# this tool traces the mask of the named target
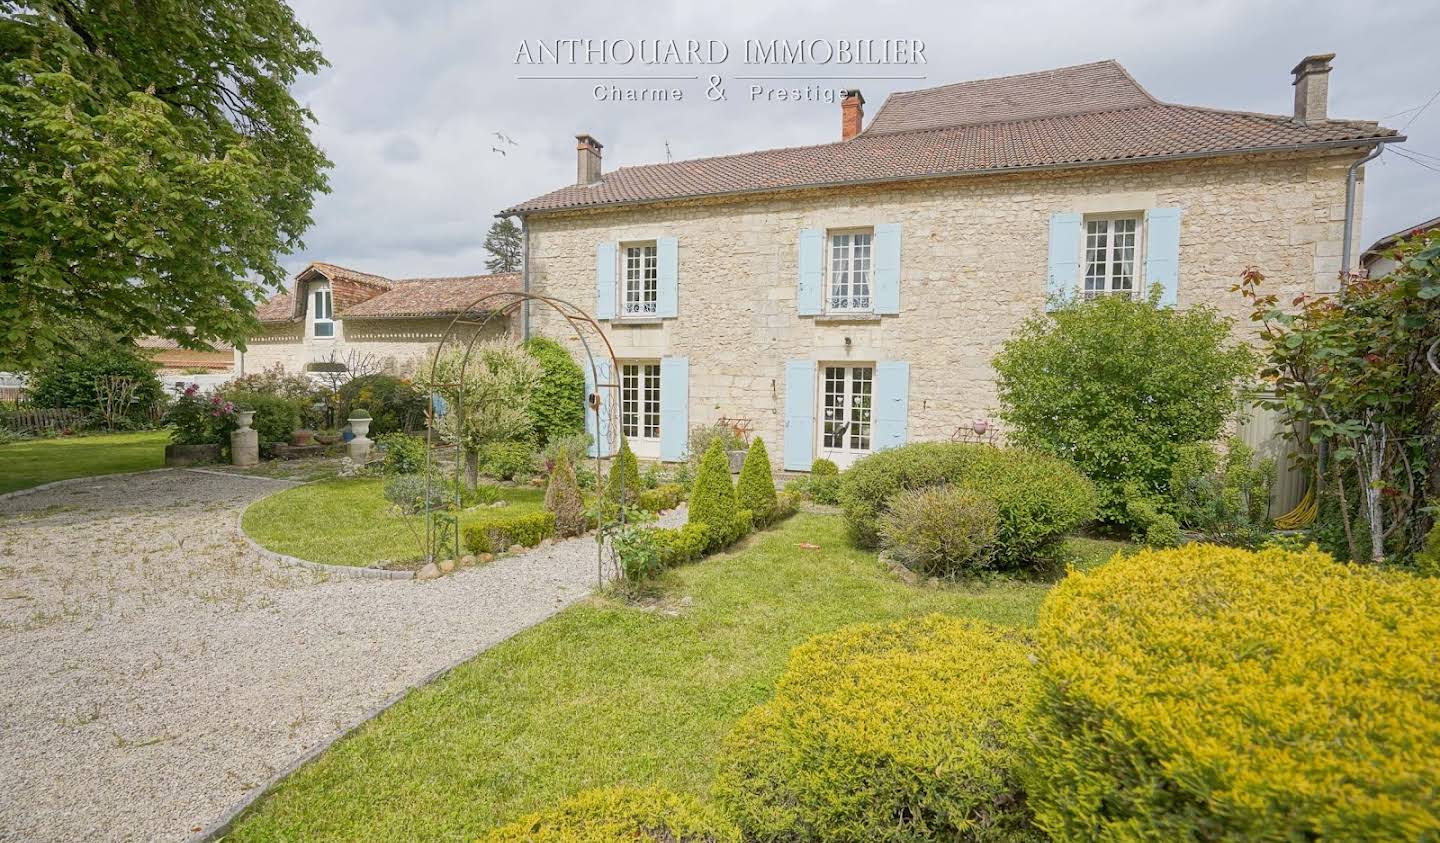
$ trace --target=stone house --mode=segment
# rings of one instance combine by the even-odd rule
[[[298,274],[291,289],[273,297],[257,309],[262,331],[247,339],[245,351],[235,350],[235,375],[244,375],[279,366],[289,372],[322,372],[364,361],[368,368],[410,377],[435,349],[455,316],[488,294],[519,289],[519,273],[454,277],[394,279],[315,261]],[[499,337],[510,331],[509,314],[497,312],[484,327],[485,335]],[[498,299],[491,310],[512,303],[509,298]],[[471,313],[475,321],[484,320],[486,311]],[[467,338],[477,329],[466,326],[461,335]]]
[[[1157,285],[1164,305],[1212,305],[1240,318],[1244,303],[1229,291],[1247,264],[1262,266],[1280,299],[1338,285],[1351,165],[1397,134],[1373,122],[1330,119],[1325,111],[1330,56],[1314,56],[1294,68],[1295,114],[1268,115],[1171,104],[1156,100],[1114,61],[892,94],[866,127],[860,91],[845,92],[839,142],[603,171],[601,143],[578,135],[576,183],[510,207],[525,223],[525,289],[593,308],[614,348],[619,370],[601,366],[599,397],[603,404],[599,449],[609,452],[622,431],[642,457],[683,459],[689,426],[742,418],[756,434],[782,446],[784,469],[804,472],[818,456],[846,465],[873,450],[922,439],[948,439],[997,409],[990,358],[1021,321],[1057,300],[1075,296],[1141,295]],[[546,308],[530,306],[524,330],[566,340],[570,329]],[[1361,169],[1357,167],[1350,214],[1357,220]]]

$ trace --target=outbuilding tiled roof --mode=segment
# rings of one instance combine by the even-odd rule
[[[317,274],[330,282],[334,291],[335,317],[372,319],[437,317],[455,315],[483,296],[496,292],[519,290],[522,284],[519,273],[446,277],[431,277],[392,279],[316,261],[296,276],[295,286],[305,283]],[[305,301],[296,298],[293,289],[279,293],[257,308],[257,317],[261,323],[291,322],[303,318]]]
[[[533,198],[501,213],[520,214],[854,183],[909,180],[969,174],[1266,151],[1347,146],[1397,134],[1372,122],[1330,120],[1305,124],[1288,117],[1169,104],[1154,100],[1114,61],[895,94],[888,98],[869,128],[850,140],[820,145],[775,149],[734,155],[615,169],[594,185],[573,185]]]

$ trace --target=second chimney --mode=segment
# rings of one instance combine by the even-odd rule
[[[1303,123],[1325,122],[1327,118],[1328,78],[1331,68],[1330,62],[1336,55],[1332,53],[1307,56],[1298,63],[1292,71],[1295,91],[1294,104],[1294,120]]]
[[[577,142],[577,185],[584,186],[594,184],[602,179],[602,144],[588,134],[580,134],[576,136]]]
[[[848,140],[859,134],[862,128],[863,120],[863,105],[865,101],[859,89],[844,90],[842,97],[842,140]]]

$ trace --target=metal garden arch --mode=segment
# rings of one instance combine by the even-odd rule
[[[512,314],[529,302],[538,302],[547,306],[567,322],[585,353],[584,366],[589,370],[592,389],[585,397],[586,410],[593,422],[595,441],[593,447],[596,477],[601,478],[601,460],[614,433],[618,432],[619,372],[612,346],[594,317],[567,301],[557,298],[515,291],[503,291],[485,295],[473,301],[452,319],[435,350],[431,363],[427,417],[425,472],[425,553],[428,560],[434,561],[442,540],[441,530],[453,527],[453,546],[458,554],[460,546],[459,518],[443,528],[437,521],[433,504],[436,424],[444,412],[444,398],[438,389],[443,386],[452,387],[455,398],[454,407],[448,410],[458,415],[454,422],[457,431],[463,430],[467,403],[465,399],[466,375],[474,345],[495,316]],[[438,384],[439,364],[447,345],[462,345],[464,349],[456,384]],[[458,510],[463,454],[457,454],[453,480],[453,505]],[[597,579],[603,584],[605,558],[602,528],[597,544]],[[609,363],[607,380],[602,383],[597,359]],[[468,339],[461,338],[459,331],[465,327],[474,328]],[[602,390],[607,391],[612,400],[602,400]],[[617,517],[624,520],[623,507]],[[619,497],[623,499],[623,478]]]

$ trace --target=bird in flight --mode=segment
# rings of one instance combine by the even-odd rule
[[[517,142],[512,139],[507,135],[501,132],[497,131],[493,133],[496,138],[509,145],[514,146],[518,145]]]
[[[492,146],[491,151],[501,154],[503,156],[507,154],[505,150]]]

